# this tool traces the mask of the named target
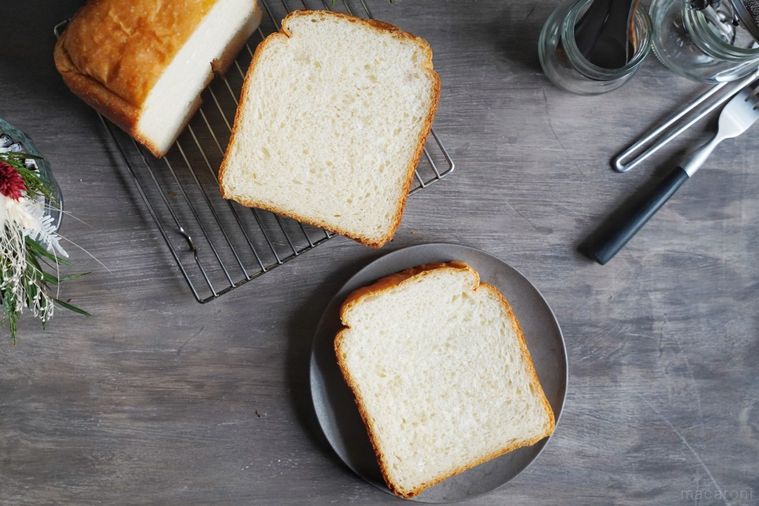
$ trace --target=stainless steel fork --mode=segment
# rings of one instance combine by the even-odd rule
[[[601,264],[605,264],[622,249],[625,245],[689,178],[693,176],[704,163],[718,145],[724,140],[737,137],[743,133],[759,119],[759,98],[756,88],[748,87],[731,99],[720,114],[718,129],[714,137],[691,154],[687,160],[669,174],[646,199],[641,202],[630,214],[621,219],[619,225],[614,227],[606,237],[591,249],[591,256]]]

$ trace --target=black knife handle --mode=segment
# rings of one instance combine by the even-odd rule
[[[645,224],[671,197],[689,177],[683,168],[679,167],[669,173],[665,179],[661,181],[652,193],[635,207],[628,215],[621,218],[619,223],[615,223],[610,232],[598,242],[596,246],[591,250],[591,256],[599,263],[603,265],[613,258]]]

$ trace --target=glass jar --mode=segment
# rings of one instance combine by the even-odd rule
[[[52,169],[49,163],[43,158],[36,159],[26,159],[26,166],[38,172],[42,180],[48,183],[52,190],[55,200],[45,199],[45,211],[52,219],[56,231],[59,230],[63,215],[63,198],[61,190],[53,175]],[[40,157],[42,156],[36,148],[30,138],[23,132],[0,118],[0,152],[14,151],[26,153]]]
[[[672,71],[682,76],[698,81],[715,83],[732,81],[747,76],[759,66],[759,46],[747,28],[738,18],[729,0],[723,0],[716,9],[712,6],[697,10],[688,0],[654,0],[651,5],[650,12],[654,28],[653,39],[653,50],[659,60]]]
[[[593,64],[584,57],[577,46],[575,38],[575,27],[594,0],[568,0],[562,4],[553,12],[544,25],[539,38],[539,57],[544,73],[553,83],[562,88],[578,94],[589,95],[604,93],[619,88],[636,72],[650,50],[651,40],[651,22],[646,12],[642,9],[636,9],[634,13],[635,46],[634,53],[625,66],[614,69],[604,68]]]

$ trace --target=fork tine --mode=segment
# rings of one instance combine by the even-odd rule
[[[755,99],[759,98],[758,93],[759,95],[759,82],[755,83],[753,83],[747,87],[747,90],[750,95]]]
[[[734,103],[735,105],[729,109],[735,110],[736,107],[744,107],[742,103],[748,102],[756,107],[759,103],[759,95],[756,94],[759,90],[759,86],[755,87],[753,86],[749,86],[743,90],[734,98],[728,103],[728,106]]]
[[[754,112],[759,112],[759,84],[755,86],[749,86],[749,88],[745,91],[747,95],[745,99],[746,102],[750,102],[753,106]]]

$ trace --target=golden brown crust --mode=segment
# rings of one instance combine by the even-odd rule
[[[218,0],[129,0],[89,0],[76,14],[61,38],[63,47],[74,66],[80,73],[100,83],[116,95],[136,107],[141,105],[165,69]]]
[[[389,23],[370,19],[364,19],[337,12],[297,10],[287,15],[282,21],[280,31],[269,35],[257,47],[245,77],[238,107],[228,146],[232,145],[235,141],[242,112],[248,96],[248,83],[267,45],[277,38],[290,38],[291,32],[287,29],[288,21],[294,17],[318,13],[323,16],[330,16],[371,27],[382,32],[387,32],[400,39],[409,39],[420,46],[426,57],[424,70],[433,82],[433,95],[430,108],[426,119],[414,154],[408,168],[403,190],[390,228],[385,236],[375,239],[310,218],[250,199],[230,196],[226,190],[223,177],[228,165],[228,157],[226,153],[219,170],[218,177],[223,198],[231,199],[247,207],[256,207],[294,219],[300,222],[348,237],[373,248],[380,248],[392,239],[400,224],[416,168],[422,155],[425,143],[430,131],[439,101],[441,88],[439,75],[434,71],[432,61],[432,51],[426,40],[404,31]]]
[[[389,290],[396,287],[406,280],[423,273],[445,268],[446,269],[465,270],[470,271],[477,278],[476,287],[479,282],[479,277],[478,273],[465,263],[456,261],[449,262],[425,264],[411,268],[383,277],[369,285],[354,290],[346,299],[341,306],[340,313],[341,322],[345,325],[344,315],[352,307],[363,299],[378,295],[385,291]]]
[[[127,2],[119,0],[90,0],[75,15],[55,45],[54,60],[57,69],[72,92],[147,148],[158,158],[166,153],[144,136],[137,129],[142,107],[147,96],[173,58],[190,37],[197,26],[218,0],[134,0]],[[224,73],[249,36],[244,28],[231,42],[220,59],[210,64],[208,82],[213,78],[213,72]],[[200,96],[191,106],[186,122],[194,115],[201,103]]]
[[[149,149],[155,156],[159,157],[163,155],[155,145],[148,139],[142,136],[136,128],[140,113],[139,109],[117,95],[113,93],[99,82],[79,72],[74,66],[63,47],[63,37],[57,41],[54,50],[54,62],[65,83],[71,91],[94,109]]]
[[[496,287],[490,284],[480,282],[479,274],[467,264],[463,262],[454,261],[444,263],[426,264],[384,277],[367,286],[358,289],[351,293],[342,304],[340,311],[341,322],[345,325],[345,314],[352,307],[366,298],[377,296],[396,287],[409,279],[419,275],[423,276],[440,269],[468,270],[473,274],[475,281],[473,285],[475,290],[482,288],[490,291],[498,297],[516,329],[521,352],[537,394],[541,396],[541,402],[549,416],[550,424],[545,432],[529,440],[515,442],[426,482],[411,490],[404,490],[397,487],[391,479],[386,460],[378,441],[374,424],[367,412],[363,398],[345,362],[345,356],[341,348],[344,335],[350,328],[345,326],[336,335],[334,344],[338,365],[347,384],[354,396],[354,400],[369,437],[371,445],[377,458],[381,473],[388,487],[394,494],[406,499],[414,497],[429,488],[451,477],[519,448],[530,446],[552,434],[555,428],[555,416],[544,392],[525,341],[523,331],[508,301]]]

